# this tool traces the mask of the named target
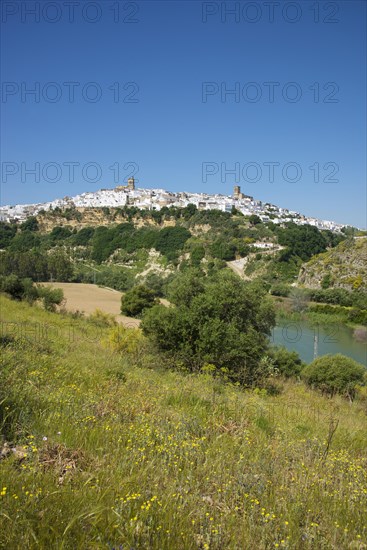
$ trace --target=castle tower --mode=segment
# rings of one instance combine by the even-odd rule
[[[237,199],[241,197],[241,190],[240,186],[234,186],[234,190],[233,194],[234,198],[238,198]]]
[[[135,182],[134,177],[130,177],[128,180],[128,184],[127,186],[129,190],[134,190],[135,188]]]

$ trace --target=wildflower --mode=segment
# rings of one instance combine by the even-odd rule
[[[43,438],[43,441],[47,441],[48,440],[47,436],[43,436],[42,440]]]

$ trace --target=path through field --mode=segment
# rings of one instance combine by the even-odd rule
[[[117,321],[125,326],[132,327],[136,327],[140,325],[140,320],[120,315],[121,297],[123,293],[109,288],[102,288],[92,284],[76,283],[62,283],[56,282],[54,283],[43,283],[44,285],[62,289],[66,300],[65,309],[71,312],[79,311],[89,315],[93,313],[97,308],[107,313],[114,315]]]

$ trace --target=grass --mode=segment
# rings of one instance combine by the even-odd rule
[[[2,353],[0,408],[4,458],[1,462],[0,479],[1,518],[0,547],[12,548],[105,549],[112,548],[161,549],[269,549],[365,548],[367,543],[367,420],[365,403],[356,401],[351,404],[340,398],[327,399],[296,382],[284,382],[283,394],[269,397],[264,391],[244,391],[235,386],[222,384],[208,375],[191,376],[157,367],[157,358],[147,349],[139,359],[140,367],[135,364],[137,354],[121,356],[105,345],[108,329],[93,326],[85,320],[50,313],[1,297]],[[338,426],[333,437],[332,430],[338,420]]]

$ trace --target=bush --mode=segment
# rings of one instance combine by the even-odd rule
[[[324,288],[320,290],[310,290],[310,300],[312,301],[343,306],[352,306],[352,293],[345,289],[341,288]]]
[[[155,293],[144,285],[138,285],[132,289],[122,296],[121,301],[121,313],[128,316],[133,317],[137,317],[141,315],[145,309],[148,309],[152,307],[157,304],[157,300],[155,296]]]
[[[106,313],[101,310],[97,308],[88,318],[88,321],[96,326],[101,327],[112,327],[117,325],[114,315],[107,313]]]
[[[349,311],[348,312],[348,320],[356,324],[367,325],[367,310],[363,310],[353,309]]]
[[[318,389],[324,393],[331,395],[340,394],[350,397],[354,397],[356,385],[364,385],[366,369],[362,364],[358,363],[352,359],[341,354],[331,355],[330,354],[318,358],[304,368],[301,374],[306,383],[313,388]]]
[[[164,296],[165,278],[158,274],[154,272],[151,272],[146,275],[144,283],[146,287],[150,289],[156,296],[162,297]]]
[[[137,328],[127,328],[121,325],[118,325],[109,332],[107,341],[106,343],[112,347],[114,351],[121,353],[130,354],[136,355],[142,347],[144,343],[145,339],[143,335],[141,330]]]
[[[0,284],[0,290],[10,295],[13,299],[17,300],[21,300],[23,298],[24,290],[24,286],[21,279],[15,275],[5,276],[1,277]]]
[[[289,285],[281,283],[277,283],[279,284],[274,284],[271,288],[270,293],[275,296],[287,297],[290,294],[291,288]]]
[[[176,306],[167,308],[158,305],[150,310],[144,315],[142,325],[143,333],[149,337],[162,353],[168,355],[175,367],[183,366],[193,372],[198,371],[206,364],[214,365],[218,369],[227,368],[231,379],[246,384],[252,384],[258,375],[259,363],[264,353],[268,348],[268,337],[271,328],[275,323],[275,314],[271,303],[267,299],[265,291],[257,285],[243,282],[231,272],[224,270],[211,279],[199,278],[195,279],[192,272],[184,273],[171,285],[169,297]]]
[[[276,347],[271,350],[269,355],[273,361],[273,365],[277,372],[287,378],[294,376],[298,376],[302,370],[304,364],[297,353],[297,352],[288,350],[284,347]]]
[[[39,293],[38,289],[30,278],[20,278],[13,274],[14,275],[4,276],[0,276],[0,290],[10,295],[13,299],[18,300],[27,300],[31,304],[39,298]]]
[[[57,288],[43,287],[38,287],[38,293],[40,298],[42,299],[45,310],[50,311],[56,311],[56,305],[61,305],[64,299],[64,295],[62,289]]]
[[[349,310],[342,306],[335,306],[327,304],[317,304],[309,306],[308,311],[315,313],[319,313],[329,315],[340,315],[346,319]]]
[[[181,251],[186,241],[191,237],[191,233],[183,227],[177,226],[173,227],[167,227],[161,230],[158,235],[155,245],[156,250],[167,257],[170,261],[178,256],[179,251]]]

